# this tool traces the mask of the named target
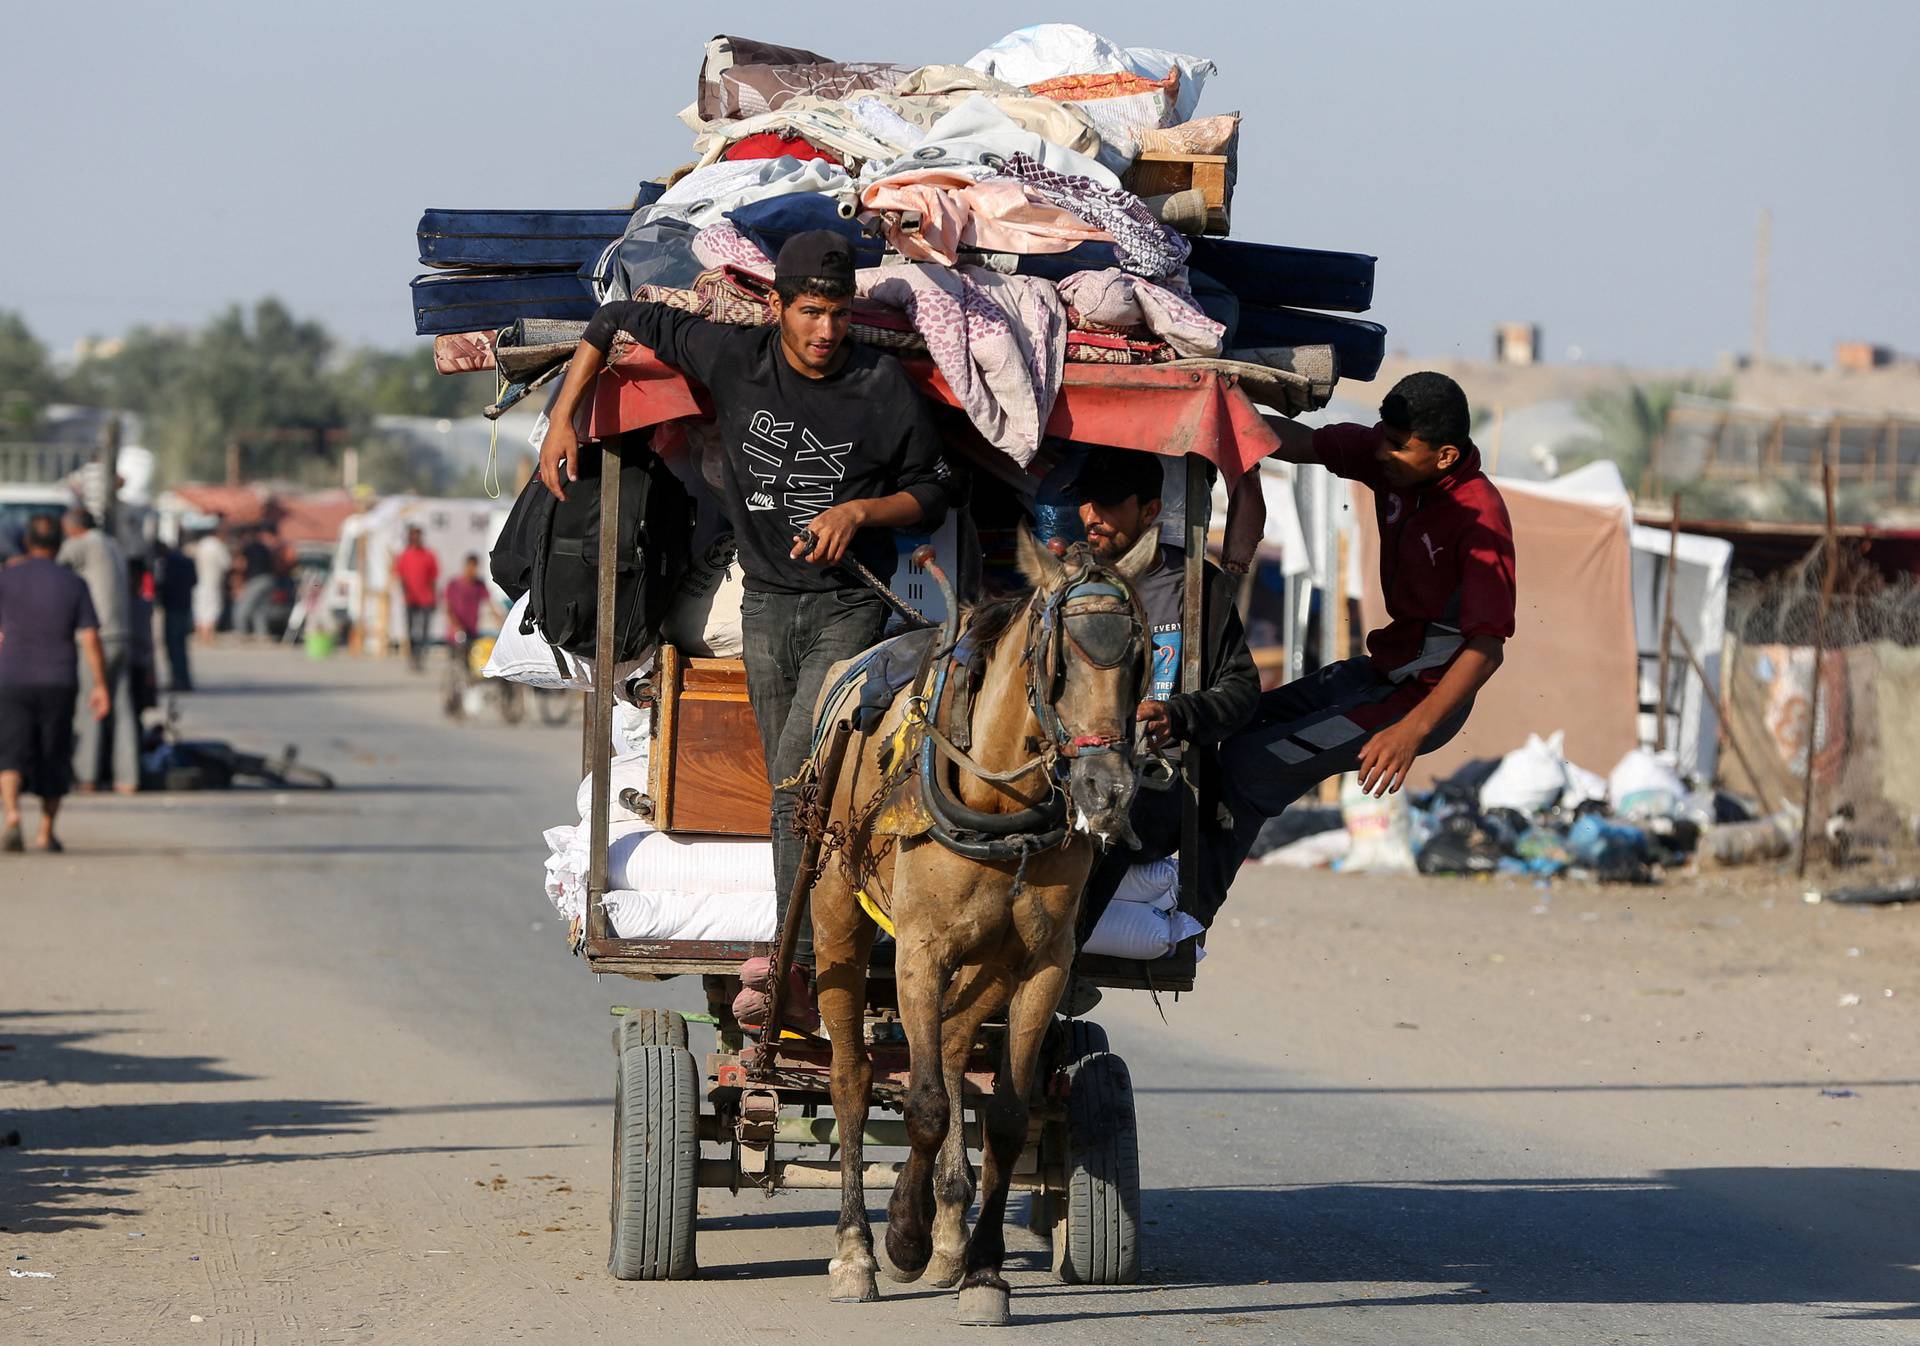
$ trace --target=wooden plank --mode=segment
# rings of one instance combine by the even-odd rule
[[[649,762],[650,788],[656,821],[669,818],[674,789],[674,752],[677,735],[678,686],[682,656],[674,645],[663,643],[658,647],[654,679],[654,711]]]
[[[611,789],[610,760],[616,638],[615,623],[616,572],[618,527],[606,526],[600,529],[596,582],[596,639],[592,707],[593,761],[589,828],[590,864],[587,894],[587,935],[589,940],[607,937],[611,928],[604,904],[609,865]],[[619,519],[621,464],[619,456],[599,447],[600,483],[600,518],[607,522]]]

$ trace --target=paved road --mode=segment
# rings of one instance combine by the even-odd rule
[[[760,1338],[890,1343],[952,1322],[948,1294],[884,1284],[881,1305],[836,1307],[823,1299],[829,1199],[705,1195],[697,1283],[619,1285],[605,1273],[611,1003],[688,1004],[694,989],[596,981],[571,957],[538,890],[539,830],[571,810],[578,735],[441,722],[429,687],[390,665],[308,663],[282,651],[232,650],[206,657],[207,690],[186,703],[190,727],[259,748],[291,740],[343,781],[337,793],[152,796],[76,804],[65,857],[9,857],[0,874],[0,1110],[23,1144],[0,1152],[0,1247],[10,1270],[54,1273],[0,1281],[0,1341],[453,1341]],[[1012,1233],[1017,1331],[1062,1341],[1912,1341],[1920,1312],[1920,1202],[1914,912],[1853,913],[1799,903],[1796,892],[1687,887],[1634,895],[1261,873],[1245,879],[1195,995],[1165,1006],[1115,992],[1101,1013],[1139,1086],[1149,1245],[1145,1283],[1114,1290],[1053,1285],[1037,1240]]]

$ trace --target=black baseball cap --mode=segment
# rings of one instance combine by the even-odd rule
[[[1075,501],[1088,501],[1100,505],[1115,505],[1135,496],[1143,503],[1161,499],[1164,476],[1160,458],[1154,454],[1108,446],[1096,446],[1091,449],[1066,494]]]
[[[847,239],[835,231],[822,229],[803,232],[791,236],[780,249],[775,264],[775,281],[814,278],[853,283],[855,270],[852,249]]]

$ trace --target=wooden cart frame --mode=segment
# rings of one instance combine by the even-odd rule
[[[751,1072],[719,983],[749,958],[773,953],[765,942],[624,939],[613,935],[604,902],[609,865],[616,529],[601,528],[598,557],[597,645],[583,733],[583,765],[591,772],[590,866],[583,953],[591,970],[650,981],[691,974],[706,978],[719,1044],[698,1063],[688,1046],[686,1016],[666,1011],[626,1010],[613,1034],[617,1058],[610,1269],[620,1279],[677,1279],[695,1274],[694,1233],[697,1188],[839,1188],[838,1126],[830,1114],[829,1051],[782,1048],[772,1073]],[[1029,1141],[1012,1176],[1012,1188],[1033,1194],[1028,1227],[1052,1238],[1055,1272],[1069,1283],[1125,1283],[1139,1275],[1141,1232],[1137,1143],[1130,1077],[1096,1023],[1062,1020],[1051,1034],[1033,1105]],[[1204,632],[1204,566],[1212,495],[1209,463],[1189,452],[1185,462],[1185,631]],[[874,1062],[872,1106],[897,1113],[907,1082],[907,1049],[899,1023],[884,1006],[891,991],[891,971],[875,970],[867,1031]],[[1169,957],[1149,963],[1083,955],[1075,972],[1100,986],[1178,992],[1193,988],[1198,940],[1188,938]],[[1199,836],[1198,790],[1193,771],[1182,770],[1173,786],[1182,792],[1180,904],[1184,910],[1195,906]],[[976,1149],[980,1136],[970,1103],[992,1092],[1001,1029],[986,1027],[965,1073],[960,1121]],[[605,463],[599,477],[601,519],[618,518],[621,473]],[[867,1122],[866,1145],[905,1146],[905,1123],[881,1117]],[[1182,641],[1181,689],[1199,691],[1203,638]],[[869,1162],[862,1179],[870,1189],[892,1186],[898,1164]]]

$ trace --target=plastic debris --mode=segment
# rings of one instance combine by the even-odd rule
[[[23,1270],[15,1268],[9,1268],[9,1276],[15,1278],[40,1278],[51,1279],[55,1278],[55,1273],[36,1270]]]
[[[1886,882],[1835,889],[1825,894],[1825,900],[1844,905],[1882,905],[1920,900],[1920,876],[1906,875]]]
[[[1861,1002],[1861,996],[1856,993],[1846,993],[1839,997],[1837,1003],[1839,1007],[1851,1007],[1858,1006]]]
[[[1824,1098],[1845,1099],[1856,1098],[1860,1096],[1856,1091],[1845,1088],[1822,1088],[1819,1092],[1819,1096]]]

